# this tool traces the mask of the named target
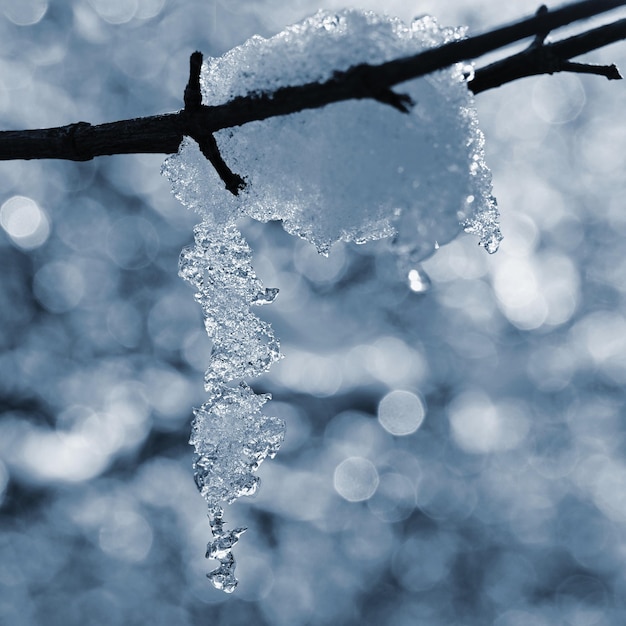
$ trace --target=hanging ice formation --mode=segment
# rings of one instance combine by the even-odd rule
[[[257,394],[241,379],[261,375],[280,357],[279,346],[270,326],[250,312],[250,305],[271,302],[278,291],[264,288],[252,269],[250,249],[233,223],[219,223],[206,218],[195,230],[195,245],[182,250],[178,274],[197,289],[196,298],[202,307],[206,329],[213,342],[209,367],[205,376],[205,388],[209,394],[207,401],[195,411],[190,441],[197,455],[194,464],[196,485],[209,504],[209,518],[213,539],[207,546],[207,558],[217,559],[221,565],[207,576],[216,588],[232,593],[237,584],[232,548],[245,529],[224,530],[222,501],[231,503],[242,495],[253,495],[260,480],[253,474],[265,458],[275,456],[284,437],[283,420],[261,414],[261,409],[270,396]]]
[[[207,402],[195,411],[191,439],[196,452],[195,474],[198,487],[207,501],[213,537],[206,554],[221,563],[209,576],[216,587],[232,592],[236,584],[231,550],[244,529],[224,530],[222,503],[253,493],[259,480],[253,474],[264,458],[275,454],[283,438],[283,423],[260,412],[268,397],[256,395],[243,380],[264,373],[281,355],[271,328],[252,313],[249,306],[273,301],[276,291],[265,289],[252,270],[249,249],[235,225],[243,215],[264,221],[281,219],[286,230],[307,240],[324,254],[336,240],[358,242],[386,238],[406,269],[464,231],[476,234],[488,252],[495,252],[501,239],[496,203],[491,194],[491,175],[484,161],[483,138],[466,82],[472,67],[458,65],[397,86],[397,90],[409,94],[416,104],[408,115],[375,101],[353,100],[221,131],[215,134],[222,156],[232,170],[245,177],[246,187],[237,197],[230,194],[193,141],[185,138],[178,153],[165,161],[164,172],[181,202],[201,214],[203,222],[195,228],[195,245],[182,251],[179,274],[197,289],[196,297],[203,310],[206,329],[214,344],[206,376]],[[204,63],[201,78],[204,104],[224,103],[237,96],[274,90],[282,86],[330,79],[333,73],[360,63],[378,64],[464,37],[464,29],[441,28],[433,18],[424,17],[407,26],[399,20],[349,9],[335,15],[322,11],[268,40],[257,36],[219,58]]]

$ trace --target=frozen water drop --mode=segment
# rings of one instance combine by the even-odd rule
[[[207,577],[216,589],[221,590],[227,593],[231,593],[236,589],[238,582],[234,574],[234,565],[232,568],[223,564],[211,572],[207,573]]]
[[[499,213],[495,199],[492,195],[489,199],[488,208],[474,215],[463,223],[465,232],[475,235],[479,237],[479,245],[485,248],[489,254],[494,254],[499,248],[500,243],[503,238],[499,224]]]
[[[208,516],[213,536],[213,540],[207,544],[206,557],[220,561],[220,566],[206,575],[216,589],[231,593],[235,590],[238,582],[234,574],[236,565],[232,549],[247,528],[238,528],[231,530],[224,530],[223,509],[219,506],[214,506],[209,509]]]
[[[266,304],[273,302],[279,292],[279,288],[265,288],[264,291],[260,292],[253,298],[252,303],[261,305]]]
[[[502,235],[498,233],[492,233],[489,238],[480,242],[480,243],[486,250],[489,254],[493,254],[498,251],[500,243],[502,239]]]

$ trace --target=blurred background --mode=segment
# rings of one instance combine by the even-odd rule
[[[624,85],[596,77],[557,74],[519,81],[476,98],[505,238],[497,255],[488,256],[473,237],[462,236],[403,278],[381,244],[337,245],[327,260],[274,224],[244,224],[265,286],[281,288],[277,301],[259,312],[273,324],[286,357],[253,386],[274,395],[266,410],[287,420],[287,439],[277,458],[261,466],[261,492],[226,509],[227,523],[250,527],[235,550],[240,586],[231,597],[213,589],[204,574],[215,565],[203,558],[210,535],[204,503],[194,486],[188,437],[192,407],[203,403],[202,375],[211,350],[192,291],[177,276],[178,254],[191,240],[195,218],[176,202],[159,172],[163,156],[108,156],[86,163],[0,162],[0,625],[250,624],[533,625],[605,626],[626,622],[626,239]],[[395,14],[406,20],[430,12],[446,25],[468,24],[471,34],[536,11],[536,2],[331,0],[280,2],[273,0],[0,0],[0,126],[3,130],[55,126],[83,120],[96,123],[180,109],[192,50],[218,56],[254,34],[269,36],[320,8],[361,7]],[[587,57],[626,68],[626,44],[615,44]]]

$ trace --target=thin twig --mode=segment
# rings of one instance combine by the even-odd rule
[[[609,79],[620,79],[621,75],[615,66],[590,66],[586,64],[568,64],[570,58],[575,57],[626,38],[626,18],[610,24],[605,25],[561,41],[530,48],[480,69],[476,70],[474,79],[468,83],[468,87],[476,94],[498,87],[506,83],[525,77],[562,71],[573,71],[598,74],[605,76]]]
[[[569,61],[563,61],[558,71],[571,72],[576,73],[596,75],[605,77],[609,80],[620,80],[623,78],[620,73],[616,65],[612,64],[607,66],[590,64],[577,63]]]
[[[203,56],[201,52],[196,51],[190,55],[190,73],[188,83],[185,89],[184,96],[184,104],[187,111],[197,108],[202,105],[202,97],[200,83],[200,79]]]
[[[190,74],[188,83],[184,93],[185,107],[181,115],[186,119],[185,127],[186,133],[197,142],[202,153],[209,160],[224,183],[227,190],[234,195],[238,195],[239,191],[245,187],[245,181],[237,174],[232,172],[220,154],[218,145],[213,134],[197,123],[195,117],[202,104],[202,95],[200,85],[200,76],[203,56],[201,52],[195,51],[190,58]]]
[[[537,33],[530,47],[538,47],[543,45],[550,31],[547,29]],[[542,5],[537,9],[536,14],[537,16],[546,14],[548,11],[547,5]]]

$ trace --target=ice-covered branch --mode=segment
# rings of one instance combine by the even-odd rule
[[[326,82],[284,87],[270,93],[249,94],[217,106],[188,105],[180,112],[119,121],[97,125],[81,122],[57,128],[0,132],[0,160],[55,158],[80,161],[103,155],[138,153],[173,153],[177,151],[183,136],[205,136],[205,155],[222,170],[221,175],[235,191],[240,185],[240,179],[227,171],[226,166],[212,150],[209,136],[218,130],[242,125],[248,122],[325,106],[331,103],[354,99],[372,98],[403,110],[408,103],[390,89],[397,84],[441,69],[457,62],[471,60],[528,37],[544,35],[555,29],[625,5],[626,0],[585,0],[550,11],[542,11],[533,16],[477,36],[451,42],[406,58],[397,59],[375,66],[363,64],[338,73]],[[615,71],[568,63],[570,58],[626,38],[626,19],[614,23],[550,45],[542,45],[503,60],[478,72],[469,86],[475,94],[528,75],[558,71],[580,71],[602,74],[610,78],[618,78]],[[552,62],[557,58],[561,67]]]
[[[231,593],[236,585],[234,547],[244,528],[226,528],[223,504],[254,492],[259,482],[256,471],[262,461],[278,452],[285,425],[262,410],[267,396],[256,394],[247,381],[264,373],[281,356],[278,341],[269,324],[253,314],[254,307],[273,300],[278,290],[264,288],[252,269],[250,248],[237,227],[243,215],[262,221],[280,220],[286,232],[298,235],[325,253],[338,240],[362,242],[385,238],[398,263],[400,276],[441,244],[455,238],[462,229],[475,234],[490,253],[495,251],[501,238],[489,171],[484,161],[483,138],[469,91],[464,64],[455,65],[403,85],[404,98],[366,79],[359,87],[369,95],[318,110],[306,110],[215,134],[225,160],[246,175],[246,192],[234,195],[222,187],[201,143],[214,136],[207,129],[184,139],[178,152],[167,159],[162,170],[182,204],[203,216],[196,229],[194,245],[183,249],[178,273],[195,288],[212,344],[209,366],[205,375],[206,402],[194,412],[191,440],[195,450],[194,474],[197,486],[207,502],[211,536],[205,555],[219,563],[207,576],[215,587]],[[334,14],[322,11],[270,39],[253,38],[225,55],[203,64],[198,95],[199,54],[192,55],[190,80],[186,93],[185,115],[191,115],[203,104],[217,104],[253,93],[266,93],[298,82],[319,85],[352,67],[373,66],[448,42],[462,40],[464,29],[440,27],[434,18],[424,17],[407,26],[400,20],[348,9]]]

